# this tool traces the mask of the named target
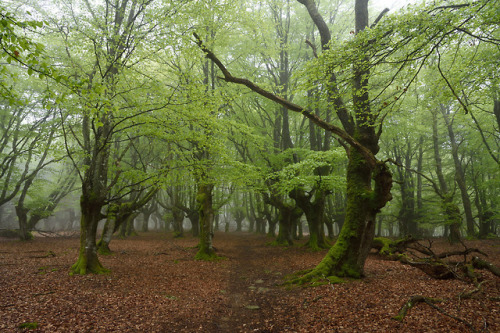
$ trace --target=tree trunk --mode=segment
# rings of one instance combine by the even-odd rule
[[[143,212],[143,217],[141,230],[143,231],[141,232],[148,232],[149,230],[149,220],[151,213],[147,213]]]
[[[433,111],[432,113],[433,119],[432,128],[433,126],[433,144],[434,156],[436,167],[436,172],[439,184],[439,188],[434,189],[441,198],[442,204],[442,209],[445,215],[445,225],[449,227],[449,241],[452,243],[457,242],[460,238],[460,229],[461,221],[460,212],[458,206],[453,203],[453,195],[448,192],[448,187],[443,174],[442,162],[439,149],[437,122],[437,112]]]
[[[18,218],[19,226],[19,237],[21,241],[24,241],[31,240],[33,237],[28,226],[28,219],[27,215],[29,211],[29,209],[28,209],[23,206],[16,205],[15,208],[16,214]]]
[[[97,245],[99,254],[106,255],[108,255],[112,253],[112,252],[109,246],[112,236],[115,230],[116,219],[116,215],[112,216],[111,217],[108,213],[108,218],[104,226],[100,241],[99,241]]]
[[[241,232],[242,230],[242,223],[245,217],[243,213],[238,211],[237,211],[234,217],[235,218],[236,226],[236,232]]]
[[[347,171],[347,204],[345,221],[338,238],[325,257],[311,272],[305,275],[302,279],[308,281],[312,278],[333,276],[359,278],[364,274],[364,264],[370,249],[374,237],[376,213],[391,199],[390,191],[392,186],[392,177],[388,169],[382,164],[378,164],[376,170],[372,169],[357,150],[351,149]],[[372,178],[372,173],[376,188],[371,188]]]
[[[200,234],[199,249],[195,257],[198,260],[212,260],[217,257],[212,244],[213,232],[212,228],[214,217],[213,205],[212,204],[213,199],[212,197],[213,185],[206,184],[199,185],[196,199],[198,204],[199,219],[200,225]]]
[[[314,194],[314,199],[305,194],[303,190],[298,189],[293,191],[290,196],[295,199],[296,203],[302,210],[306,216],[309,229],[309,239],[306,246],[316,251],[322,249],[329,248],[325,238],[323,224],[325,209],[325,193],[321,189],[317,189]]]
[[[198,211],[192,211],[188,216],[189,220],[191,221],[192,229],[192,233],[193,237],[199,237],[200,231],[199,219],[199,215]]]
[[[293,245],[293,226],[295,222],[299,219],[302,214],[302,210],[300,208],[292,206],[287,204],[284,204],[279,207],[279,232],[274,244],[279,245],[289,246]]]
[[[139,212],[133,212],[133,213],[126,217],[125,224],[126,228],[125,231],[125,235],[128,237],[132,236],[136,236],[138,235],[135,229],[135,224],[134,226],[135,220],[135,219],[139,214]]]
[[[460,227],[462,219],[458,205],[455,204],[451,195],[446,195],[442,200],[443,211],[445,212],[445,222],[449,227],[449,234],[448,236],[450,243],[455,243],[459,242],[461,237],[460,232]]]
[[[102,217],[101,213],[101,209],[103,205],[100,200],[93,200],[91,195],[86,196],[84,193],[81,199],[81,207],[80,236],[80,247],[78,260],[71,268],[71,274],[77,274],[84,275],[88,273],[104,273],[108,271],[101,264],[97,256],[96,233],[98,224]]]
[[[173,222],[173,226],[174,238],[177,238],[184,237],[183,221],[184,219],[184,212],[180,209],[174,206],[172,208]]]
[[[455,168],[455,176],[456,182],[460,190],[462,202],[464,210],[466,222],[467,232],[468,236],[474,236],[474,219],[472,214],[472,210],[471,203],[466,184],[465,175],[460,158],[458,155],[458,144],[456,140],[454,131],[452,126],[452,122],[449,118],[449,113],[445,106],[441,105],[441,111],[447,127],[451,145],[451,150]]]

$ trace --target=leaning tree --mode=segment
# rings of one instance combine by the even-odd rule
[[[400,16],[384,19],[385,9],[370,26],[368,11],[368,0],[356,0],[354,29],[350,40],[335,44],[331,39],[330,31],[313,0],[297,0],[304,5],[319,31],[323,53],[309,68],[310,74],[316,77],[326,91],[324,96],[336,113],[340,126],[325,121],[308,108],[296,104],[259,86],[248,79],[236,77],[203,42],[198,35],[194,34],[197,43],[209,59],[215,63],[222,73],[223,80],[245,86],[264,97],[282,105],[289,110],[301,113],[317,125],[330,132],[345,144],[348,156],[346,218],[337,241],[322,261],[311,271],[301,278],[300,282],[331,276],[360,277],[375,233],[375,219],[379,211],[391,200],[392,176],[387,163],[377,158],[383,122],[390,111],[397,108],[399,99],[418,75],[419,71],[437,51],[438,47],[444,48],[462,34],[477,30],[477,24],[496,24],[487,20],[473,20],[476,15],[493,15],[492,2],[487,0],[459,5],[449,5],[418,9],[417,13],[410,11]],[[399,91],[390,88],[396,77],[401,77],[405,87]],[[386,71],[391,71],[391,76],[387,76]]]

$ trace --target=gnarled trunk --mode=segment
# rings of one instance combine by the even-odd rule
[[[331,276],[360,278],[364,272],[364,264],[368,255],[375,232],[375,220],[378,212],[391,199],[392,177],[386,166],[378,163],[375,169],[366,162],[358,151],[354,149],[350,151],[347,173],[347,204],[345,221],[337,240],[325,257],[315,269],[302,278],[307,280],[312,277]],[[372,188],[372,179],[376,185]]]

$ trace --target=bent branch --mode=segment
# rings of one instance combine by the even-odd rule
[[[197,44],[211,61],[220,69],[224,76],[221,78],[227,82],[243,85],[262,96],[283,106],[292,111],[300,113],[320,127],[336,135],[361,153],[369,165],[373,168],[375,168],[377,164],[377,160],[372,152],[361,144],[345,131],[339,127],[329,123],[318,117],[315,113],[270,92],[260,87],[249,80],[244,78],[234,77],[216,56],[213,52],[208,49],[203,43],[200,37],[195,33],[193,33]]]

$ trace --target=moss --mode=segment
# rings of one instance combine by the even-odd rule
[[[21,324],[17,327],[20,329],[37,329],[39,325],[37,322],[26,322]]]
[[[331,284],[337,284],[344,283],[345,281],[345,280],[339,277],[335,276],[328,276],[327,279],[330,283]]]
[[[372,247],[374,247],[378,249],[379,250],[379,254],[385,255],[389,255],[393,254],[392,247],[393,241],[387,238],[383,237],[377,237],[373,239],[372,243]]]
[[[290,245],[287,240],[277,238],[273,241],[268,243],[268,245],[274,246],[278,246],[287,247]]]
[[[202,192],[198,192],[196,196],[196,200],[198,203],[202,203],[206,200],[207,196],[206,194]]]
[[[173,234],[173,238],[180,238],[184,237],[183,233],[182,232],[174,231]]]
[[[352,278],[357,279],[361,278],[362,274],[358,268],[356,267],[355,269],[352,265],[345,263],[341,266],[341,267],[340,271],[338,275],[342,277],[348,277]]]
[[[330,247],[326,241],[319,241],[317,234],[311,233],[308,241],[304,246],[308,247],[311,251],[316,252],[326,249]]]
[[[101,255],[110,256],[108,255],[113,255],[113,253],[108,246],[100,245],[102,246],[98,246],[98,253]]]
[[[97,258],[94,259],[92,263],[88,263],[86,258],[81,254],[80,254],[79,258],[75,264],[71,267],[70,272],[70,276],[77,275],[85,275],[90,273],[95,274],[106,274],[111,271],[103,267]]]
[[[220,257],[215,254],[215,252],[211,253],[207,253],[199,250],[195,256],[195,260],[206,261],[218,261],[224,259],[223,257]]]

